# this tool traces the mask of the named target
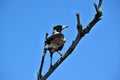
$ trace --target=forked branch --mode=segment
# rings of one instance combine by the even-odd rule
[[[75,39],[72,43],[71,45],[62,57],[59,59],[58,60],[53,66],[53,68],[50,68],[48,72],[42,77],[40,74],[37,76],[41,76],[38,80],[46,80],[55,70],[66,58],[70,55],[77,45],[81,39],[81,37],[82,39],[84,35],[88,33],[89,33],[89,32],[94,25],[100,20],[101,20],[102,12],[100,9],[100,8],[102,4],[102,0],[99,0],[99,4],[97,6],[94,2],[94,8],[95,6],[96,13],[92,21],[87,25],[85,29],[82,29],[82,26],[80,22],[80,17],[79,13],[76,14],[77,20],[77,31],[78,31],[77,35]]]

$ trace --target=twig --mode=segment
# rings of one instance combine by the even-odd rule
[[[44,49],[41,62],[40,69],[37,76],[38,76],[38,80],[40,80],[42,77],[42,72],[44,61],[44,60],[46,53],[47,49],[46,48],[46,44],[47,46],[46,42],[48,34],[47,32],[46,35],[44,45]]]
[[[102,12],[101,10],[100,12],[101,3],[102,5],[102,0],[99,0],[99,2],[98,7],[94,2],[94,6],[96,10],[96,12],[95,17],[93,19],[87,26],[85,29],[82,29],[82,24],[81,26],[80,20],[79,13],[76,14],[77,18],[77,31],[78,31],[77,35],[75,39],[71,45],[62,57],[59,59],[58,60],[53,66],[53,68],[50,68],[48,72],[40,79],[42,80],[46,80],[55,70],[66,58],[70,55],[77,45],[81,39],[81,37],[82,39],[84,35],[88,33],[89,33],[89,32],[94,25],[100,20],[101,20]]]
[[[103,15],[101,10],[100,9],[100,8],[102,4],[102,0],[99,0],[99,2],[98,7],[94,2],[94,6],[96,10],[96,13],[93,19],[87,26],[83,31],[83,34],[89,33],[89,32],[94,25],[100,20],[101,20],[101,16]]]

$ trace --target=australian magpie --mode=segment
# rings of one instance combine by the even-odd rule
[[[48,46],[48,49],[50,53],[50,67],[52,67],[52,57],[54,52],[58,52],[62,57],[62,54],[58,51],[61,51],[63,47],[65,42],[66,42],[66,39],[65,39],[63,34],[61,32],[62,30],[68,27],[69,26],[55,25],[57,26],[53,27],[53,34],[49,37],[47,38],[46,42]]]

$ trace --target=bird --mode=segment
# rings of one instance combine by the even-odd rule
[[[48,46],[48,49],[50,53],[50,68],[52,68],[53,67],[52,62],[53,53],[58,52],[60,55],[61,56],[63,55],[58,51],[61,51],[63,47],[65,42],[66,42],[66,39],[65,39],[63,34],[61,32],[62,30],[68,27],[69,26],[57,25],[53,27],[53,31],[51,36],[46,39],[46,42]]]

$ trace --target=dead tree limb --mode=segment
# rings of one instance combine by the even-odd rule
[[[46,35],[44,43],[44,49],[41,62],[40,67],[40,69],[37,75],[37,79],[40,80],[42,77],[42,72],[44,61],[44,60],[46,53],[47,49],[46,48],[47,43],[46,45],[46,41],[48,34],[47,32]]]
[[[102,12],[100,9],[102,2],[102,0],[99,0],[99,4],[97,6],[94,2],[94,8],[95,6],[96,13],[92,21],[89,23],[85,29],[82,29],[82,26],[80,22],[80,17],[79,13],[76,14],[77,20],[77,31],[78,31],[77,35],[75,39],[72,43],[71,45],[62,57],[59,59],[58,60],[53,66],[53,68],[50,68],[48,72],[42,77],[40,77],[42,78],[37,80],[46,80],[55,70],[66,58],[70,55],[77,45],[81,39],[81,37],[82,39],[84,35],[88,33],[89,33],[89,32],[94,25],[100,20],[101,20]]]

